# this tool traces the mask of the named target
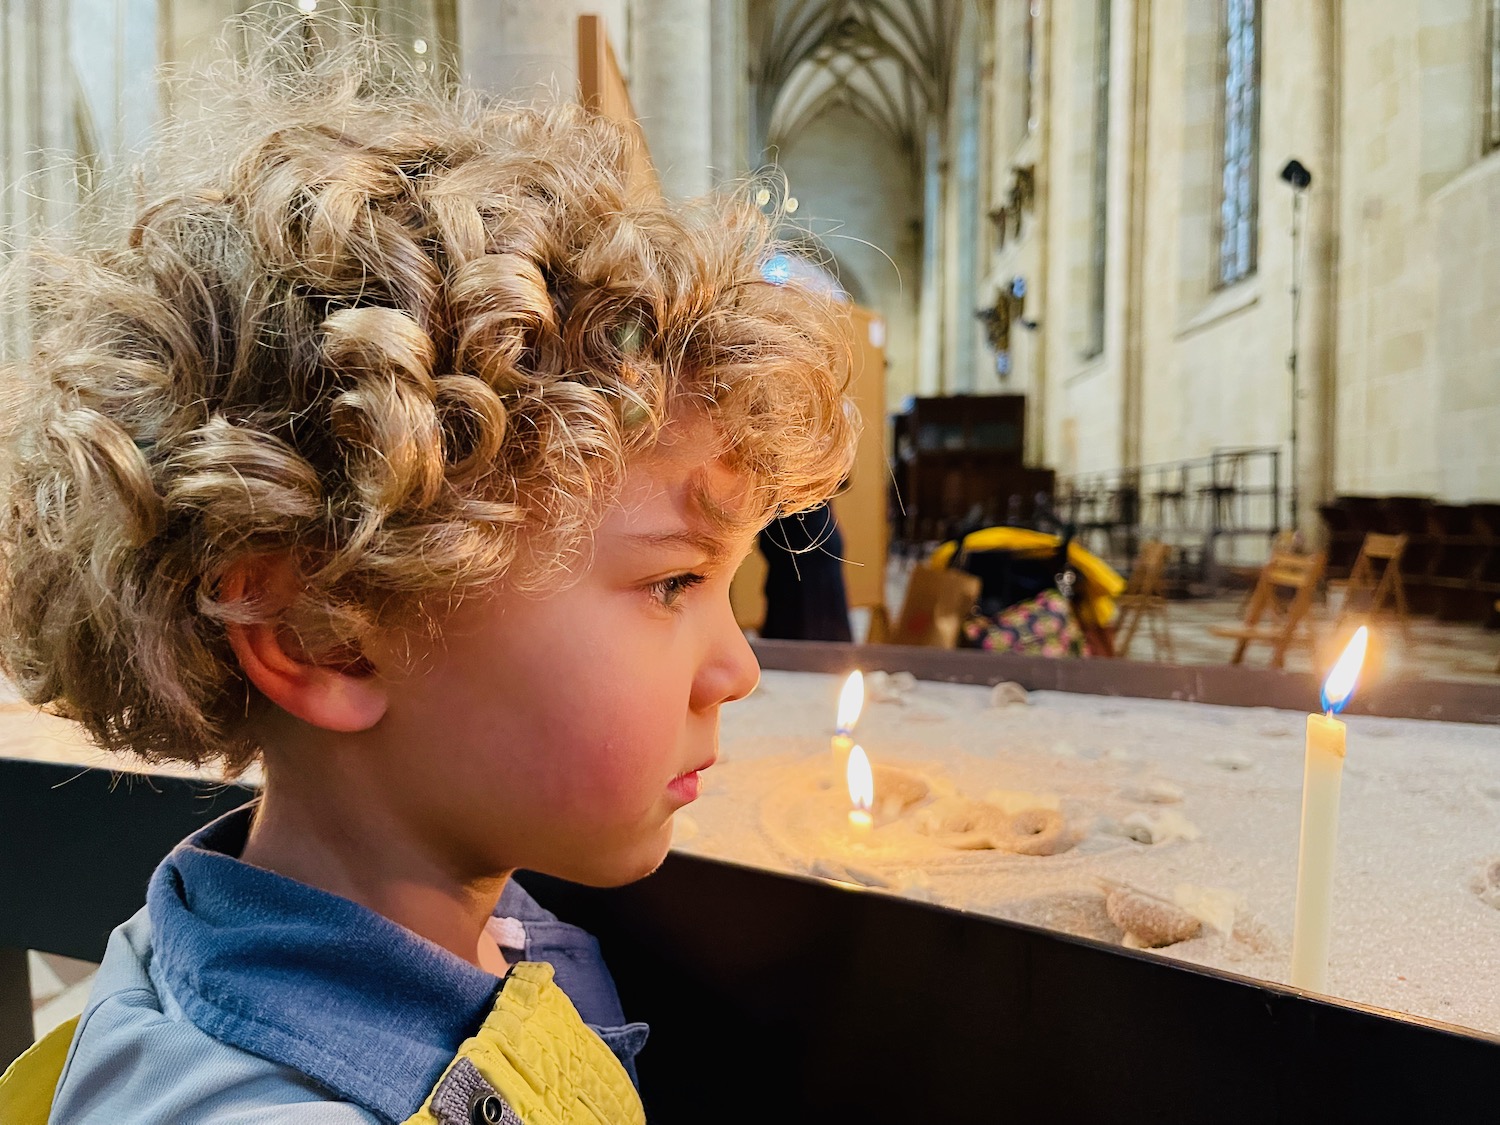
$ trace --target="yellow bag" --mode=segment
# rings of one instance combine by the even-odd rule
[[[7,1125],[47,1125],[55,1093],[78,1022],[78,1017],[73,1017],[55,1028],[15,1060],[0,1078],[0,1121]]]

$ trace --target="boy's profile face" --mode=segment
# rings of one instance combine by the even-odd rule
[[[474,876],[522,867],[593,885],[620,884],[647,874],[663,860],[670,841],[672,814],[698,796],[698,776],[717,757],[718,707],[748,694],[758,681],[759,667],[732,614],[728,593],[733,572],[750,548],[754,532],[718,533],[700,513],[700,493],[732,509],[745,483],[715,459],[708,422],[674,423],[671,443],[631,466],[620,501],[608,513],[596,535],[592,565],[576,582],[547,595],[526,597],[508,589],[461,604],[444,623],[442,640],[410,676],[389,685],[389,708],[380,724],[404,746],[380,762],[411,826],[438,846],[457,873]]]

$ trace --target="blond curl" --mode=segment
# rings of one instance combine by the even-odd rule
[[[681,402],[704,407],[721,435],[725,461],[752,481],[750,524],[825,501],[849,470],[855,424],[845,398],[836,311],[822,296],[764,282],[760,267],[776,249],[769,218],[744,200],[721,198],[675,206],[631,192],[623,133],[575,106],[525,107],[434,89],[367,36],[310,60],[277,39],[249,64],[220,63],[193,91],[212,108],[162,138],[135,180],[158,190],[123,213],[115,236],[94,249],[34,251],[11,268],[9,280],[31,329],[32,347],[3,371],[8,402],[0,534],[0,663],[27,698],[80,721],[105,747],[146,757],[246,766],[260,751],[244,715],[251,693],[227,647],[226,621],[276,621],[315,653],[357,653],[374,632],[503,579],[525,590],[547,590],[575,573],[632,457],[650,449]],[[241,561],[266,554],[292,558],[305,588],[291,608],[225,599],[220,580]]]

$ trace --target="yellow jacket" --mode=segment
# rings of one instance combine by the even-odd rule
[[[644,1109],[625,1069],[603,1040],[586,1025],[565,993],[555,984],[550,964],[522,962],[510,971],[491,1011],[475,1035],[466,1041],[421,1108],[405,1125],[644,1125]],[[70,1020],[37,1043],[0,1077],[0,1121],[7,1125],[47,1125],[54,1094],[77,1020]]]

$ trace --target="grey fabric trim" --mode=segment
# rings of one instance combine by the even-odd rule
[[[432,1104],[433,1113],[443,1125],[474,1125],[472,1114],[474,1105],[483,1098],[489,1096],[497,1098],[503,1108],[499,1125],[524,1125],[513,1110],[484,1078],[469,1059],[463,1058],[458,1061],[440,1083],[434,1094]]]
[[[611,1050],[620,1062],[628,1068],[647,1041],[650,1031],[649,1025],[642,1022],[633,1022],[617,1027],[603,1027],[589,1025]]]

